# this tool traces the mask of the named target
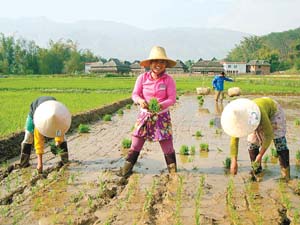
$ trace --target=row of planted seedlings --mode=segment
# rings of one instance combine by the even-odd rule
[[[286,222],[291,222],[291,224],[300,224],[300,210],[299,201],[296,200],[295,204],[294,206],[290,198],[290,195],[293,195],[293,193],[299,195],[300,193],[295,192],[295,190],[294,189],[292,193],[291,191],[292,190],[287,187],[289,187],[287,182],[284,180],[279,180],[278,185],[280,197],[281,204],[285,207],[286,211],[286,219],[285,217]],[[300,181],[298,181],[298,190],[300,190]]]
[[[5,218],[5,221],[11,221],[15,224],[20,222],[29,211],[21,209],[24,207],[24,201],[29,201],[32,205],[33,211],[37,213],[44,210],[42,209],[46,207],[46,202],[50,201],[47,199],[60,199],[59,195],[59,191],[55,191],[73,183],[76,175],[70,173],[66,179],[65,167],[61,168],[58,165],[47,169],[42,176],[37,173],[37,171],[32,172],[31,168],[28,168],[20,170],[9,166],[7,162],[1,164],[1,174],[11,168],[13,169],[4,176],[0,183],[1,187],[0,192],[0,210],[1,220]],[[98,199],[113,197],[116,188],[108,189],[101,180],[99,183],[99,192],[94,195],[88,195],[87,192],[81,190],[73,194],[68,198],[70,199],[69,203],[65,202],[62,210],[60,210],[61,214],[72,215],[71,211],[76,211],[72,213],[81,216],[100,207],[104,203],[99,203]],[[90,129],[89,125],[85,124],[80,124],[78,127],[78,133],[88,133]],[[51,221],[56,224],[60,220],[58,214],[53,214]],[[67,224],[73,224],[76,217],[69,216],[67,219]],[[88,207],[78,207],[80,201],[88,201]],[[108,114],[103,116],[103,121],[111,121],[111,115]],[[38,194],[41,192],[49,188],[49,194],[45,196]],[[123,115],[123,110],[119,109],[117,112],[118,115]],[[128,104],[125,108],[130,109],[132,105]],[[75,208],[72,204],[78,205]]]

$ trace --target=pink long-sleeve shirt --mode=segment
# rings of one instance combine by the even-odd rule
[[[137,103],[140,98],[144,99],[147,103],[152,98],[156,98],[161,106],[163,111],[164,110],[168,108],[168,107],[173,105],[176,101],[176,85],[174,80],[171,76],[166,73],[163,73],[160,78],[156,80],[152,78],[151,73],[152,72],[146,72],[140,75],[139,75],[136,81],[134,89],[132,93],[132,98],[135,103]]]

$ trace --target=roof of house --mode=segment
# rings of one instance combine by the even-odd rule
[[[264,66],[270,66],[270,62],[269,64],[266,60],[251,60],[246,64],[249,65]]]

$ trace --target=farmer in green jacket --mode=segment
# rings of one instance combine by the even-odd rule
[[[231,136],[230,152],[231,156],[231,173],[236,175],[238,168],[237,161],[239,137],[247,136],[249,156],[252,163],[253,173],[258,174],[262,171],[261,162],[263,156],[273,140],[276,149],[279,157],[282,178],[288,180],[290,177],[289,150],[287,146],[286,136],[286,121],[284,112],[280,105],[274,100],[268,97],[264,97],[251,100],[243,98],[235,100],[228,104],[223,111],[221,118],[221,123],[225,132]]]

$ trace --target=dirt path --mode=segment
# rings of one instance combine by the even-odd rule
[[[68,137],[68,141],[71,163],[67,166],[60,168],[56,164],[60,159],[51,154],[47,148],[45,156],[45,179],[33,173],[37,160],[32,156],[32,168],[14,171],[1,180],[0,207],[0,224],[147,224],[251,224],[300,224],[300,198],[299,167],[295,165],[295,154],[299,147],[300,142],[299,127],[294,125],[294,120],[300,117],[299,109],[300,101],[298,97],[276,97],[285,107],[288,120],[288,143],[291,153],[291,171],[293,179],[287,184],[279,181],[279,167],[276,159],[264,164],[264,175],[260,182],[249,182],[250,165],[246,149],[246,139],[240,141],[239,172],[237,176],[231,177],[224,168],[223,162],[229,154],[229,136],[223,133],[220,128],[219,119],[222,108],[220,104],[217,108],[211,96],[206,96],[203,107],[199,107],[197,96],[181,96],[171,112],[173,124],[174,144],[178,154],[181,145],[196,146],[196,154],[187,156],[177,155],[177,159],[179,171],[176,175],[169,175],[158,143],[146,143],[134,170],[134,174],[128,180],[116,176],[116,172],[123,164],[126,151],[121,149],[121,143],[124,138],[130,138],[131,128],[135,121],[138,108],[134,106],[129,110],[124,110],[124,116],[113,115],[111,122],[100,121],[91,125],[91,132],[87,134],[73,134]],[[208,143],[210,152],[204,153],[199,151],[200,143]],[[204,137],[198,138],[194,137],[196,131],[201,131]],[[210,125],[210,120],[214,120],[214,125]]]

